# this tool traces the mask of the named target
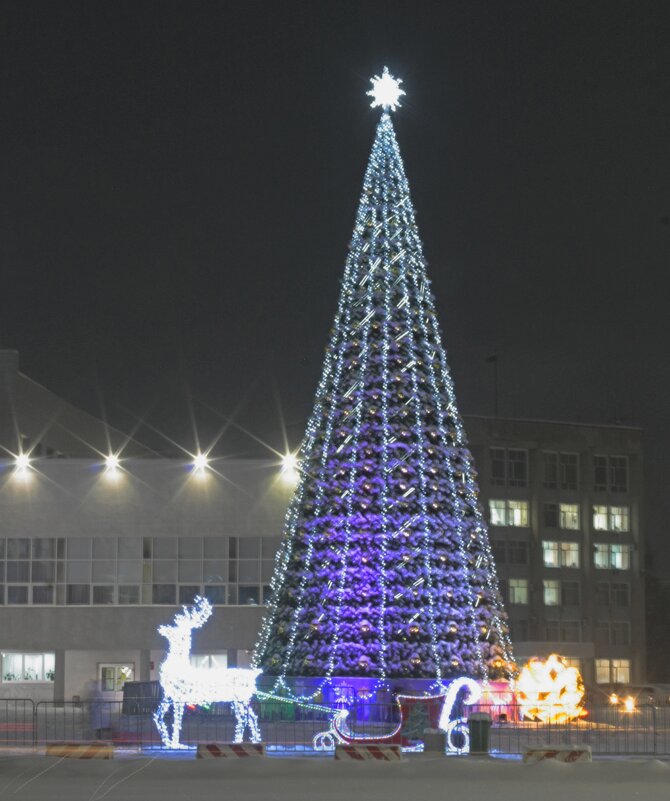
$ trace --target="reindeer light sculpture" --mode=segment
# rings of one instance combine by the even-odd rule
[[[234,742],[242,742],[247,728],[252,742],[260,742],[261,737],[257,717],[250,705],[251,699],[256,690],[255,681],[261,670],[240,668],[220,669],[195,668],[190,662],[192,631],[202,627],[212,614],[212,607],[208,599],[197,596],[192,607],[183,606],[183,611],[177,614],[172,625],[161,625],[157,631],[169,641],[168,654],[159,669],[160,682],[163,692],[163,698],[155,714],[154,719],[164,745],[172,749],[185,748],[180,742],[184,705],[230,702],[236,718]],[[173,712],[171,731],[165,719],[171,707]]]

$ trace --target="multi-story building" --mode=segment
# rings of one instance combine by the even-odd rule
[[[193,660],[202,665],[246,665],[258,633],[293,478],[277,461],[217,459],[205,465],[182,459],[156,457],[136,442],[126,442],[119,465],[105,459],[124,438],[19,373],[17,354],[0,350],[0,597],[0,696],[64,700],[84,693],[92,680],[101,681],[105,692],[116,693],[126,678],[154,679],[166,649],[156,627],[171,620],[177,605],[203,593],[215,606],[214,616],[194,638]],[[558,652],[577,662],[589,683],[644,681],[644,598],[642,581],[641,450],[639,429],[466,417],[466,426],[480,473],[482,498],[491,518],[491,537],[510,619],[517,658]]]
[[[517,660],[557,651],[579,667],[588,684],[641,683],[645,681],[644,554],[642,499],[642,431],[638,428],[490,418],[468,417],[465,423],[478,468],[482,500],[489,513],[491,542],[506,603]]]

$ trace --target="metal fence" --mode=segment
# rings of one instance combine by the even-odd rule
[[[131,704],[119,701],[35,702],[28,699],[0,699],[0,746],[31,748],[62,741],[83,742],[95,739],[112,740],[117,746],[138,750],[161,745],[151,712],[156,699],[139,699]],[[528,746],[583,744],[591,746],[593,753],[601,755],[612,754],[670,756],[670,707],[640,706],[628,713],[620,705],[590,707],[587,718],[563,723],[544,723],[522,720],[515,713],[500,716],[499,707],[491,710],[490,750],[495,754],[521,754]],[[263,741],[270,750],[299,753],[314,753],[313,738],[332,733],[333,718],[343,707],[324,704],[303,705],[273,700],[255,700],[252,705],[258,716]],[[430,721],[419,716],[402,721],[396,704],[360,704],[352,705],[343,725],[353,737],[379,737],[391,734],[399,727],[405,746],[420,743],[423,729],[431,726]],[[181,741],[185,745],[232,741],[236,721],[229,704],[218,703],[207,708],[187,709],[184,716]],[[467,717],[467,708],[454,713]]]

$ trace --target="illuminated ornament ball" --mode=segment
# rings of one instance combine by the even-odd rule
[[[515,694],[522,713],[526,718],[547,723],[560,723],[579,718],[587,714],[581,705],[584,694],[584,687],[581,675],[575,667],[568,666],[560,656],[553,654],[544,660],[537,658],[530,659],[523,668],[516,683]]]
[[[377,75],[370,79],[374,87],[366,94],[374,99],[371,104],[371,108],[380,107],[385,111],[389,110],[394,111],[400,106],[399,98],[407,93],[399,87],[403,80],[394,78],[389,72],[387,67],[384,67],[381,77]]]

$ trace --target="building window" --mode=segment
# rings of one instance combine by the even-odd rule
[[[55,655],[51,653],[6,653],[2,652],[2,682],[21,682],[46,681],[50,682],[54,681],[55,661]]]
[[[543,483],[544,489],[558,489],[574,491],[578,489],[579,478],[578,459],[578,455],[574,453],[543,452],[544,472]]]
[[[578,464],[578,455],[573,453],[560,453],[560,489],[565,490],[577,490],[579,477]]]
[[[545,622],[545,639],[550,642],[558,642],[560,638],[560,629],[558,620],[549,620]]]
[[[558,567],[569,568],[578,568],[580,564],[579,544],[570,542],[543,541],[543,561],[545,567],[558,568]]]
[[[560,518],[559,523],[561,529],[572,530],[578,530],[580,526],[579,515],[579,504],[561,504],[560,506]]]
[[[528,564],[529,558],[529,552],[528,543],[524,541],[509,541],[507,545],[508,564],[513,565],[524,565]]]
[[[620,493],[628,491],[628,456],[596,455],[594,458],[594,491],[601,492]]]
[[[527,467],[528,461],[528,454],[526,450],[509,449],[507,452],[507,477],[509,486],[518,487],[526,487],[528,483],[528,471]]]
[[[559,505],[555,503],[544,504],[544,525],[548,528],[557,528],[559,523]]]
[[[505,527],[528,527],[528,501],[502,500],[490,500],[489,504],[491,525]]]
[[[509,579],[509,601],[510,605],[527,605],[529,592],[528,581],[527,579],[517,578]]]
[[[579,504],[564,504],[549,503],[544,505],[544,526],[550,528],[559,528],[569,530],[579,530],[580,526],[579,515]]]
[[[491,484],[498,486],[505,486],[506,481],[505,452],[505,448],[490,448],[491,476]]]
[[[563,606],[580,606],[580,583],[575,581],[563,581],[561,587],[561,601]]]
[[[490,543],[495,563],[498,564],[504,564],[506,561],[506,550],[504,541],[496,540],[492,540]]]
[[[126,681],[133,681],[134,673],[134,664],[101,664],[99,667],[99,673],[100,689],[104,692],[121,692]]]
[[[601,645],[609,645],[610,638],[610,634],[609,623],[605,621],[601,621],[596,624],[595,631],[595,640],[596,644]]]
[[[218,653],[214,654],[192,654],[190,657],[190,665],[199,669],[211,669],[218,670],[227,668],[227,653]]]
[[[630,625],[628,621],[613,621],[611,624],[611,645],[630,645]]]
[[[624,533],[630,531],[630,518],[628,506],[615,506],[593,505],[593,529],[599,531],[607,531],[619,533]]]
[[[543,580],[543,601],[545,606],[556,606],[560,605],[560,582],[557,580]]]
[[[543,452],[543,466],[544,468],[543,483],[544,488],[549,489],[558,489],[558,454],[555,452]]]
[[[577,669],[581,674],[582,668],[582,663],[580,658],[572,657],[562,657],[564,663],[569,667],[573,667]]]
[[[600,684],[610,684],[610,659],[595,659],[596,675],[596,682]]]
[[[529,640],[529,625],[528,620],[516,620],[511,622],[511,635],[513,641],[524,642]]]
[[[630,684],[630,659],[614,659],[596,659],[596,682],[603,684]]]
[[[152,604],[168,605],[172,605],[176,604],[176,586],[173,584],[154,584],[152,587]]]
[[[617,683],[626,684],[630,683],[630,659],[612,659],[611,661],[612,679],[613,683]]]
[[[524,487],[528,486],[528,451],[519,449],[490,448],[491,483],[496,486]]]
[[[594,545],[594,566],[599,569],[628,570],[630,567],[631,545],[607,544],[599,543]]]
[[[598,606],[602,606],[606,607],[610,605],[610,587],[609,583],[605,582],[598,582],[596,585],[596,603]]]
[[[615,583],[612,584],[612,595],[613,605],[622,608],[627,608],[630,604],[630,588],[628,583]]]
[[[561,642],[581,642],[581,625],[580,621],[561,621]]]

